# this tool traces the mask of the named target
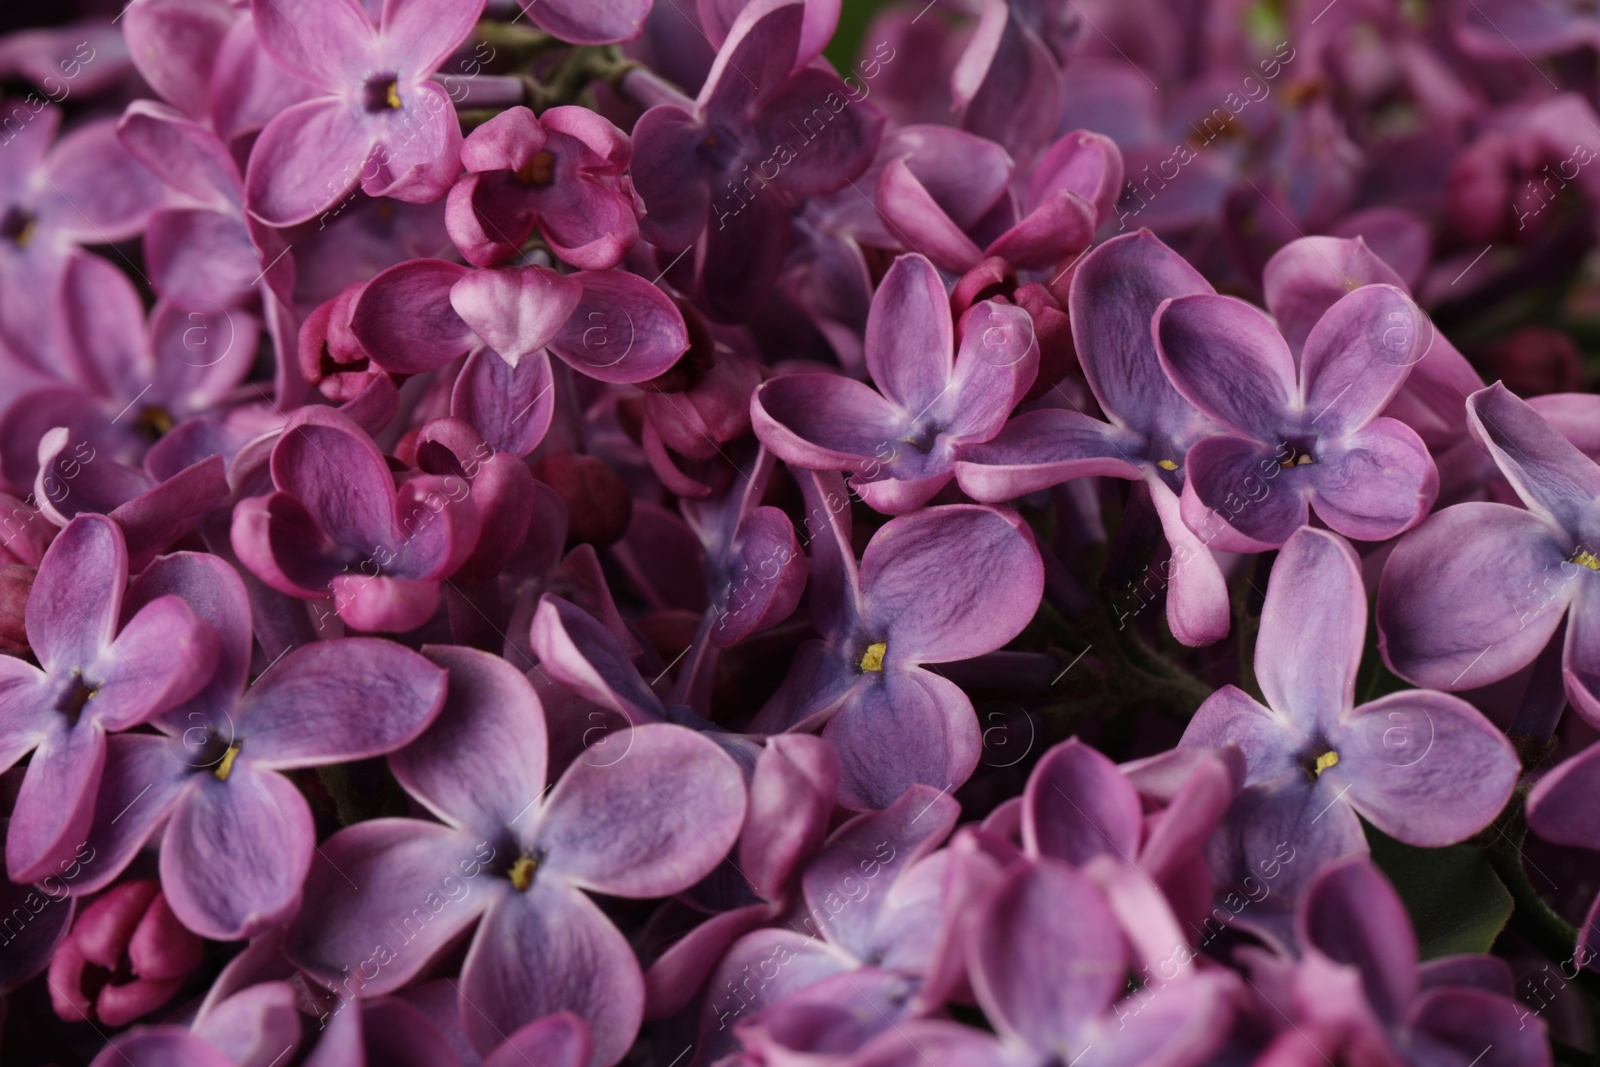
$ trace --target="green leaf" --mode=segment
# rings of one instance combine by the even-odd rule
[[[1367,825],[1365,829],[1373,860],[1394,885],[1403,900],[1417,935],[1422,960],[1462,953],[1483,953],[1489,950],[1510,917],[1513,906],[1512,895],[1490,865],[1486,852],[1467,843],[1438,849],[1424,849],[1404,844]]]

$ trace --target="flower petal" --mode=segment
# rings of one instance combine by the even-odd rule
[[[106,741],[104,732],[90,722],[69,728],[61,716],[34,751],[18,793],[5,841],[6,863],[9,880],[19,883],[36,882],[59,871],[59,863],[80,849],[92,822],[94,799],[105,759]]]
[[[30,647],[46,671],[84,667],[95,661],[111,643],[128,575],[127,553],[121,531],[111,519],[90,513],[73,519],[54,539],[39,566],[34,588],[45,594],[28,597],[25,622]]]
[[[261,133],[252,150],[245,178],[246,203],[250,212],[270,226],[284,227],[306,222],[340,201],[356,186],[374,142],[374,131],[358,112],[340,101],[325,97],[302,102],[278,114]],[[335,0],[329,7],[344,7],[350,0]],[[276,6],[268,0],[259,6]]]
[[[549,345],[552,352],[582,374],[602,382],[631,383],[645,381],[665,373],[689,348],[689,335],[682,314],[663,290],[634,274],[619,270],[603,271],[582,271],[570,277],[582,284],[582,292],[573,311]]]
[[[351,313],[350,329],[376,363],[384,369],[401,374],[421,373],[439,368],[466,353],[478,343],[471,329],[454,307],[454,286],[470,275],[467,268],[440,260],[416,259],[396,265],[375,276],[362,291]]]
[[[1366,285],[1344,296],[1319,319],[1307,338],[1301,361],[1301,378],[1304,408],[1312,413],[1311,425],[1325,435],[1346,433],[1364,427],[1385,408],[1404,383],[1412,366],[1422,359],[1432,346],[1433,329],[1425,314],[1398,287],[1387,285]]]
[[[1600,467],[1499,382],[1467,398],[1469,427],[1475,439],[1488,451],[1518,494],[1530,508],[1543,512],[1574,534],[1593,526],[1600,493]]]
[[[1109,853],[1130,862],[1138,849],[1144,819],[1138,792],[1110,759],[1075,738],[1051,749],[1031,772],[1023,797],[1022,840],[1032,856],[1047,856],[1080,867],[1096,856]]]
[[[1258,308],[1232,297],[1203,294],[1173,298],[1159,306],[1151,323],[1159,359],[1176,389],[1202,412],[1222,423],[1269,444],[1279,443],[1285,418],[1298,407],[1299,389],[1293,357],[1271,320]]]
[[[449,302],[454,311],[487,345],[514,367],[524,357],[548,345],[577,307],[584,291],[579,281],[539,266],[474,271],[461,276],[449,289]]]
[[[1367,602],[1355,551],[1339,536],[1304,526],[1287,540],[1273,565],[1266,592],[1255,654],[1256,675],[1269,707],[1288,717],[1308,733],[1327,730],[1341,714],[1354,706],[1355,684],[1366,634]]]
[[[1360,540],[1385,540],[1406,530],[1426,516],[1438,494],[1439,476],[1432,458],[1417,433],[1399,420],[1381,417],[1326,450],[1307,468],[1314,491],[1310,501],[1320,519],[1345,536]]]
[[[962,689],[946,678],[915,667],[885,667],[882,682],[857,689],[829,721],[822,736],[838,750],[841,760],[840,805],[857,811],[887,808],[915,785],[953,790],[965,783],[975,769],[983,745],[971,702]]]
[[[897,258],[875,292],[866,326],[865,347],[868,370],[883,395],[906,410],[925,411],[941,398],[951,384],[955,348],[954,331],[945,287],[933,265],[922,255],[904,255]]]

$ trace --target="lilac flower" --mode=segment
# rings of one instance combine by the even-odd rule
[[[913,786],[885,810],[861,815],[840,827],[803,871],[800,896],[775,926],[750,932],[731,945],[708,982],[699,1019],[703,1062],[712,1062],[719,1052],[730,1051],[736,1030],[745,1045],[790,1047],[828,1033],[827,1014],[859,1015],[863,1000],[872,1003],[887,991],[894,1003],[885,1017],[866,1012],[855,1042],[919,1009],[912,996],[939,954],[947,855],[934,852],[953,827],[960,808],[952,799],[928,787]]]
[[[39,372],[53,373],[50,346],[60,315],[54,302],[56,288],[75,247],[86,244],[107,244],[137,235],[162,198],[162,184],[118,143],[113,120],[89,122],[56,141],[62,113],[40,101],[40,107],[6,105],[7,123],[21,123],[20,132],[10,132],[0,158],[0,341]]]
[[[631,40],[639,35],[652,7],[653,0],[517,0],[533,23],[563,40],[579,44],[602,44]]]
[[[632,152],[629,137],[597,113],[578,107],[555,107],[536,117],[528,108],[516,107],[503,112],[469,134],[461,148],[466,175],[451,189],[446,217],[452,239],[468,261],[480,267],[497,265],[515,257],[535,227],[558,257],[583,269],[602,270],[616,266],[637,240],[638,228],[631,198],[622,177]]]
[[[352,638],[314,643],[283,653],[246,687],[253,645],[250,606],[245,587],[230,566],[214,556],[180,553],[160,559],[136,580],[129,593],[133,606],[174,596],[193,606],[221,639],[218,667],[201,693],[152,721],[159,734],[121,734],[110,747],[89,838],[101,862],[74,890],[88,893],[110,882],[164,823],[159,869],[166,899],[183,925],[214,940],[248,938],[293,913],[313,854],[314,828],[306,800],[282,771],[369,758],[389,752],[417,737],[436,715],[444,699],[445,673],[410,650],[378,639]]]
[[[1036,611],[1043,589],[1044,569],[1027,527],[1009,510],[967,504],[932,508],[892,520],[872,537],[858,567],[851,543],[847,498],[839,477],[813,474],[803,477],[812,542],[811,589],[812,619],[824,638],[803,644],[796,653],[788,677],[751,727],[768,732],[811,729],[824,724],[823,735],[839,752],[843,766],[839,803],[857,810],[887,807],[914,783],[954,790],[968,779],[976,765],[982,743],[969,698],[956,684],[923,666],[975,657],[998,649],[1021,632]]]
[[[90,1067],[125,1067],[129,1064],[161,1064],[165,1067],[267,1067],[291,1057],[301,1047],[302,1029],[294,990],[287,982],[269,981],[250,986],[224,999],[205,1003],[190,1028],[168,1025],[135,1028],[113,1038],[92,1062]]]
[[[1168,298],[1213,292],[1203,277],[1146,230],[1112,239],[1086,256],[1073,274],[1068,302],[1074,346],[1086,380],[1108,423],[1080,412],[1048,407],[1014,417],[989,443],[964,445],[953,464],[959,486],[976,500],[1000,502],[1079,477],[1102,475],[1143,480],[1172,551],[1166,619],[1174,635],[1185,644],[1206,645],[1228,634],[1229,612],[1225,583],[1205,539],[1196,536],[1180,518],[1180,498],[1187,456],[1193,444],[1216,426],[1172,386],[1159,364],[1149,324],[1157,309]]]
[[[458,1019],[443,1033],[423,1009],[399,997],[383,997],[362,1001],[356,1010],[341,1010],[325,1025],[325,1031],[305,1063],[306,1067],[462,1067],[464,1062],[476,1067],[584,1067],[590,1059],[593,1043],[585,1023],[570,1013],[558,1013],[530,1023],[510,1035],[484,1059],[458,1054],[457,1040],[465,1041]],[[454,1009],[455,992],[447,986]]]
[[[72,855],[88,831],[106,754],[107,733],[131,728],[189,698],[210,679],[218,654],[216,634],[179,597],[156,597],[122,621],[123,595],[129,569],[121,532],[110,519],[88,514],[72,521],[54,540],[40,565],[26,612],[27,637],[40,668],[10,656],[0,657],[0,764],[8,767],[33,750],[6,837],[6,865],[12,882],[31,882],[53,873],[59,860]]]
[[[253,0],[251,8],[263,50],[288,73],[326,94],[288,108],[267,124],[253,148],[245,177],[246,203],[251,212],[269,225],[286,226],[310,220],[359,186],[368,194],[427,204],[444,196],[460,171],[461,134],[450,94],[429,79],[472,30],[485,0],[387,0],[377,25],[355,0]]]
[[[154,881],[136,880],[120,884],[98,897],[79,914],[68,938],[58,947],[51,962],[49,984],[55,1012],[69,1023],[89,1019],[92,1005],[93,1017],[108,1027],[121,1027],[167,1003],[203,961],[203,942],[179,923]]]
[[[697,274],[706,309],[714,318],[741,321],[772,291],[791,241],[789,216],[800,198],[834,192],[861,174],[871,161],[884,119],[830,71],[812,64],[821,45],[801,46],[808,4],[793,0],[755,0],[739,13],[692,110],[669,103],[648,110],[634,128],[633,180],[647,210],[642,235],[667,253],[677,253],[703,240],[704,252]]]
[[[866,332],[866,361],[879,392],[839,374],[792,374],[769,379],[750,399],[753,427],[765,446],[790,464],[815,470],[851,470],[851,485],[870,505],[890,515],[902,515],[923,505],[950,481],[961,447],[995,438],[1035,379],[1039,350],[1027,312],[988,300],[971,308],[961,321],[959,351],[944,287],[934,266],[919,254],[899,257],[874,296]]]
[[[1249,774],[1222,833],[1212,841],[1213,868],[1227,883],[1272,854],[1279,842],[1291,842],[1304,861],[1295,863],[1283,891],[1292,895],[1327,860],[1367,849],[1358,815],[1389,835],[1415,846],[1438,847],[1463,840],[1490,824],[1510,796],[1520,768],[1509,742],[1481,713],[1461,699],[1430,690],[1407,690],[1355,707],[1355,684],[1367,626],[1366,600],[1356,556],[1345,540],[1325,531],[1303,527],[1284,543],[1269,580],[1254,663],[1266,706],[1230,684],[1201,704],[1179,745],[1216,748],[1235,743],[1244,751]]]
[[[682,891],[712,869],[734,842],[744,815],[745,793],[739,767],[707,740],[667,724],[639,727],[615,739],[623,754],[578,759],[546,796],[544,716],[529,681],[501,659],[469,649],[433,648],[428,654],[450,671],[450,692],[435,727],[389,762],[404,788],[446,822],[380,818],[343,829],[322,846],[327,862],[314,868],[307,884],[307,905],[291,926],[286,949],[297,965],[327,984],[369,997],[400,988],[468,928],[478,925],[460,980],[462,1019],[474,1046],[484,1053],[520,1026],[550,1013],[571,1010],[588,1024],[596,1041],[589,1067],[608,1067],[622,1058],[639,1026],[645,993],[639,967],[627,942],[583,890],[642,899]]]
[[[1478,687],[1511,674],[1534,661],[1566,618],[1563,674],[1567,695],[1576,709],[1591,721],[1600,722],[1600,653],[1591,577],[1600,566],[1594,542],[1600,537],[1600,468],[1525,403],[1498,384],[1473,394],[1466,404],[1471,431],[1527,508],[1495,503],[1462,503],[1437,513],[1400,543],[1385,566],[1376,606],[1384,659],[1396,673],[1417,683],[1451,690]]]
[[[333,596],[335,613],[350,626],[360,630],[402,632],[423,624],[438,606],[440,585],[464,563],[477,544],[481,524],[468,482],[458,477],[417,474],[398,486],[381,452],[349,417],[327,408],[309,407],[294,413],[271,452],[272,494],[243,500],[233,512],[232,545],[240,560],[265,583],[283,594],[310,600]]]
[[[1177,390],[1225,431],[1197,442],[1188,452],[1182,514],[1191,527],[1204,535],[1214,529],[1216,547],[1234,551],[1259,551],[1281,545],[1307,521],[1309,506],[1332,528],[1349,537],[1374,541],[1393,536],[1422,520],[1438,491],[1438,473],[1419,436],[1405,424],[1379,415],[1432,342],[1432,325],[1401,290],[1384,284],[1356,288],[1331,307],[1310,331],[1298,363],[1275,325],[1266,315],[1239,299],[1200,294],[1170,299],[1159,308],[1151,325],[1161,363]]]
[[[1289,1025],[1258,1062],[1294,1066],[1330,1062],[1355,1062],[1393,1067],[1415,1067],[1446,1062],[1483,1064],[1487,1067],[1542,1067],[1552,1061],[1543,1023],[1513,1000],[1510,970],[1500,959],[1453,955],[1419,965],[1417,941],[1402,900],[1367,858],[1353,856],[1324,865],[1298,902],[1294,926],[1301,957],[1292,964],[1248,948],[1256,993]]]

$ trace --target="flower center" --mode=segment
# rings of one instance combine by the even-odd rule
[[[172,430],[176,423],[174,416],[164,407],[157,405],[143,408],[135,421],[135,428],[144,436],[153,442]]]
[[[538,186],[546,186],[552,182],[555,159],[554,155],[546,150],[538,153],[514,172],[523,183]]]
[[[1296,443],[1286,442],[1280,448],[1278,455],[1283,457],[1280,461],[1280,469],[1286,469],[1315,463],[1314,455],[1304,446]]]
[[[912,434],[903,437],[899,439],[925,455],[931,452],[943,428],[932,421],[918,427]]]
[[[403,106],[398,91],[398,81],[395,75],[379,75],[368,80],[365,85],[365,108],[370,113],[380,113],[387,110],[398,110]]]
[[[530,854],[524,853],[515,860],[507,872],[507,876],[516,890],[523,893],[532,885],[538,868],[543,858],[543,851]]]
[[[1600,571],[1600,557],[1586,549],[1579,549],[1569,561],[1595,571]]]
[[[1157,462],[1157,466],[1166,471],[1176,471],[1180,467],[1178,463],[1171,459],[1162,459]]]
[[[27,249],[36,231],[37,217],[32,213],[22,208],[11,207],[0,218],[0,236],[11,241],[19,249]]]
[[[881,672],[886,651],[886,642],[879,641],[871,643],[867,646],[859,662],[860,669],[864,672]]]
[[[228,747],[221,760],[213,771],[218,780],[226,781],[230,774],[235,760],[240,750],[240,744],[236,742]]]
[[[1302,765],[1312,779],[1320,778],[1322,773],[1340,762],[1338,751],[1329,748],[1313,758],[1308,757],[1303,760]]]
[[[97,691],[82,680],[81,674],[74,669],[69,685],[57,705],[57,710],[67,717],[70,726],[76,725],[84,708]]]

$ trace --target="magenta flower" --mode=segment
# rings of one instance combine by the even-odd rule
[[[182,552],[160,559],[136,579],[130,591],[130,605],[179,597],[208,623],[221,640],[218,667],[201,693],[150,722],[159,733],[123,734],[112,740],[88,839],[99,861],[73,889],[89,893],[110,882],[164,824],[159,868],[166,900],[183,925],[212,939],[229,940],[253,936],[294,912],[311,860],[315,832],[310,807],[284,771],[380,756],[416,738],[433,719],[445,698],[446,674],[416,653],[386,641],[360,637],[313,643],[285,652],[246,686],[253,646],[250,604],[244,585],[232,568],[216,557]]]
[[[98,897],[80,913],[68,938],[58,947],[50,967],[50,991],[57,1016],[71,1023],[95,1018],[108,1027],[121,1027],[169,1002],[203,960],[203,941],[180,924],[154,881],[136,880],[120,884]]]
[[[266,584],[286,595],[308,600],[333,597],[333,609],[345,623],[359,630],[401,632],[419,627],[437,609],[441,585],[467,560],[478,542],[481,521],[468,483],[460,477],[416,474],[399,485],[378,447],[349,417],[329,408],[309,407],[295,412],[271,452],[272,493],[241,501],[233,514],[232,545],[240,560]]]
[[[1402,541],[1386,563],[1376,608],[1385,660],[1396,673],[1416,683],[1452,690],[1478,687],[1511,674],[1535,660],[1566,619],[1563,671],[1567,695],[1576,709],[1592,722],[1600,722],[1600,618],[1593,579],[1600,566],[1596,545],[1600,537],[1600,468],[1527,404],[1498,384],[1472,394],[1466,405],[1472,435],[1493,460],[1526,508],[1497,503],[1464,503],[1440,511]]]
[[[466,175],[451,189],[446,218],[452,240],[470,263],[482,267],[499,265],[515,257],[535,227],[558,257],[582,269],[603,270],[616,266],[637,240],[638,226],[629,189],[622,177],[632,152],[628,136],[594,111],[572,106],[551,108],[538,118],[525,106],[508,109],[473,131],[461,146]]]
[[[251,8],[263,50],[288,73],[326,94],[288,108],[267,124],[253,148],[245,177],[246,206],[269,225],[286,226],[310,220],[359,186],[368,194],[427,204],[445,195],[460,171],[461,134],[450,94],[430,79],[447,57],[467,38],[484,6],[484,0],[387,0],[377,25],[355,0],[253,0]]]
[[[834,192],[861,174],[872,161],[884,118],[827,68],[813,64],[822,42],[801,46],[808,4],[793,0],[755,0],[739,13],[692,110],[672,104],[659,105],[643,115],[634,128],[633,181],[648,210],[641,227],[646,239],[671,254],[704,240],[705,251],[698,278],[707,311],[715,318],[742,321],[772,291],[792,239],[789,217],[801,198]]]
[[[1253,306],[1232,298],[1201,294],[1170,299],[1158,309],[1151,326],[1160,360],[1176,390],[1226,431],[1199,441],[1189,450],[1183,500],[1184,521],[1221,550],[1260,551],[1278,546],[1307,521],[1310,507],[1332,528],[1350,538],[1381,541],[1420,522],[1438,493],[1438,472],[1422,441],[1410,427],[1380,414],[1432,343],[1431,323],[1399,288],[1370,284],[1350,292],[1325,313],[1308,335],[1298,363],[1273,321]]]
[[[761,384],[750,400],[754,432],[774,454],[799,468],[852,471],[851,485],[873,508],[898,516],[922,506],[950,482],[962,446],[994,439],[1033,382],[1038,369],[1039,349],[1028,313],[1018,307],[986,300],[970,309],[959,322],[959,349],[944,286],[932,264],[918,254],[898,257],[875,294],[866,327],[866,362],[878,390],[841,375],[816,373],[782,375]]]
[[[545,797],[546,735],[541,705],[527,679],[499,658],[468,649],[439,647],[428,654],[450,672],[450,693],[435,727],[389,762],[402,785],[444,824],[408,819],[376,819],[343,829],[321,847],[328,862],[314,868],[307,883],[306,906],[290,927],[286,950],[300,967],[345,995],[374,996],[400,988],[470,927],[478,926],[460,980],[462,1020],[474,1046],[485,1053],[518,1028],[545,1015],[570,1010],[589,1025],[596,1043],[588,1067],[609,1067],[623,1057],[640,1025],[644,996],[643,980],[631,947],[583,890],[636,899],[681,892],[714,868],[737,838],[746,803],[740,768],[707,740],[672,725],[641,726],[615,738],[620,757],[609,746],[574,763]]]
[[[42,560],[26,608],[27,639],[40,667],[10,656],[0,657],[0,764],[8,768],[30,751],[34,753],[22,782],[6,838],[6,865],[12,882],[31,882],[55,873],[58,863],[72,855],[87,835],[106,756],[107,733],[133,727],[189,698],[209,681],[218,658],[217,634],[178,597],[157,597],[123,619],[123,596],[128,574],[127,552],[116,524],[103,516],[85,515],[73,520],[56,538]]]
[[[1353,694],[1367,627],[1366,599],[1356,555],[1343,538],[1307,527],[1291,535],[1279,554],[1268,585],[1254,663],[1266,706],[1232,685],[1221,688],[1200,707],[1184,733],[1180,746],[1217,748],[1234,743],[1244,751],[1248,777],[1221,833],[1212,840],[1213,869],[1229,884],[1272,854],[1280,842],[1292,842],[1298,856],[1281,888],[1291,893],[1330,859],[1367,850],[1359,816],[1398,840],[1422,847],[1439,847],[1463,840],[1487,826],[1499,813],[1516,783],[1520,765],[1508,740],[1476,708],[1458,698],[1430,690],[1405,690],[1356,707]]]
[[[973,773],[982,746],[970,699],[956,684],[923,666],[975,657],[998,649],[1020,633],[1033,616],[1043,592],[1044,570],[1030,533],[1015,512],[991,507],[956,505],[927,509],[892,520],[872,537],[858,564],[851,544],[848,499],[838,476],[803,476],[812,542],[811,617],[824,638],[800,646],[784,684],[751,726],[767,732],[810,729],[824,724],[823,735],[839,752],[842,763],[840,804],[858,810],[885,808],[915,783],[954,790]]]

